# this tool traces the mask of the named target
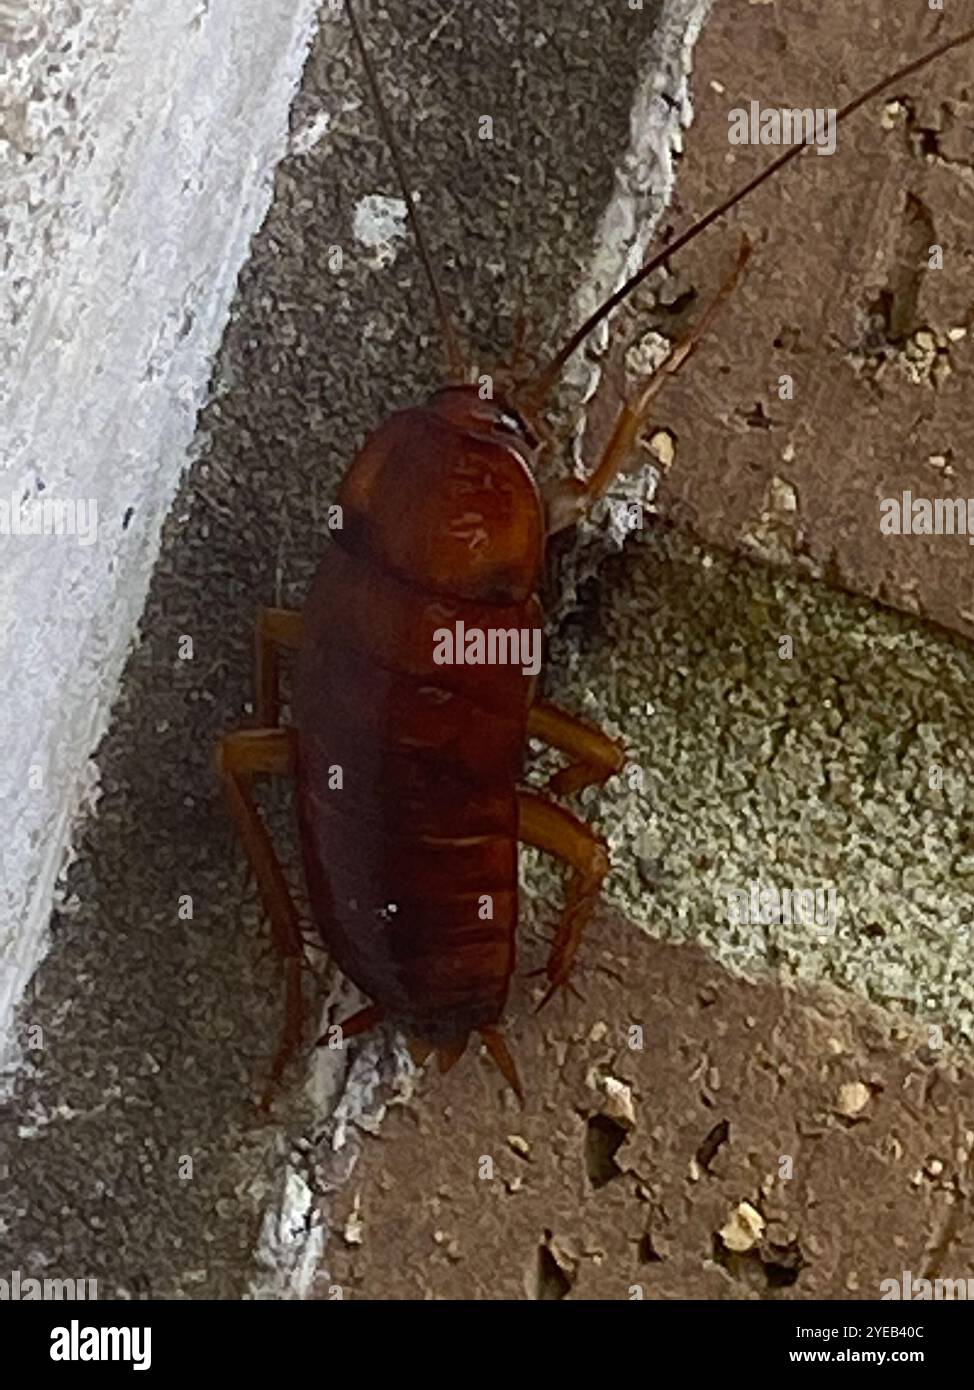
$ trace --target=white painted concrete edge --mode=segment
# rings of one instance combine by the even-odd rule
[[[573,321],[579,324],[643,265],[651,248],[656,227],[674,197],[678,158],[683,148],[683,132],[694,120],[689,84],[695,46],[714,0],[664,0],[659,24],[647,49],[642,80],[636,91],[630,117],[630,145],[615,173],[615,188],[599,225],[589,270],[576,295]],[[650,464],[615,481],[609,493],[579,525],[576,543],[560,574],[560,599],[550,618],[557,623],[575,608],[579,585],[599,571],[607,551],[619,550],[632,533],[619,521],[626,508],[619,503],[635,502],[649,508],[659,487],[660,473]],[[598,357],[608,345],[613,314],[594,335],[586,354],[578,354],[569,364],[565,377],[586,402],[596,393],[602,377]],[[583,412],[574,441],[576,463],[580,462],[587,421]]]
[[[106,0],[96,7],[71,0],[39,0],[27,10],[0,0],[0,270],[0,681],[0,719],[5,755],[0,761],[0,1063],[15,1064],[14,1009],[45,951],[47,921],[77,814],[98,796],[89,756],[104,733],[159,550],[161,528],[185,465],[240,269],[271,201],[273,172],[287,145],[288,113],[316,24],[317,0]],[[57,522],[75,534],[16,535],[32,516],[52,527],[56,514],[37,509],[41,502],[67,504]]]

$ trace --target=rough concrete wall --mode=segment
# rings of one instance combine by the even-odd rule
[[[837,994],[788,990],[769,978],[746,982],[723,971],[700,948],[648,942],[622,919],[610,914],[591,924],[577,982],[585,998],[537,1016],[531,1011],[538,992],[516,983],[517,1047],[529,1103],[520,1110],[485,1059],[472,1058],[447,1077],[428,1075],[419,1092],[394,1108],[330,1210],[330,1238],[318,1296],[363,1299],[605,1299],[878,1300],[887,1279],[967,1278],[974,1258],[974,1216],[967,1196],[974,1157],[974,1073],[956,1057],[930,1050],[925,1033]]]
[[[663,295],[645,294],[619,322],[603,396],[590,411],[592,450],[599,444],[621,390],[632,389],[656,334],[671,339],[692,323],[729,268],[743,231],[757,248],[749,269],[706,345],[666,392],[655,414],[676,440],[675,457],[657,498],[664,515],[713,544],[810,573],[974,636],[971,585],[974,473],[969,442],[974,369],[974,310],[970,286],[974,261],[974,50],[967,44],[898,85],[838,126],[833,155],[810,152],[673,259]],[[664,233],[680,230],[765,166],[776,147],[729,144],[729,112],[744,108],[833,108],[974,23],[972,0],[931,7],[923,0],[899,0],[881,5],[728,0],[716,6],[697,50],[696,125],[680,172],[678,213],[666,219]],[[883,534],[882,499],[901,499],[906,489],[916,498],[960,501],[966,520],[961,534]],[[790,399],[778,391],[783,374],[794,382]]]
[[[158,550],[160,527],[182,470],[241,263],[270,198],[270,174],[284,148],[288,107],[302,66],[315,8],[311,0],[118,1],[100,6],[48,0],[28,8],[3,9],[3,140],[0,144],[4,290],[0,347],[0,511],[15,519],[0,535],[0,655],[5,753],[0,773],[0,1035],[37,960],[73,814],[95,781],[86,759],[101,735]],[[11,535],[44,500],[74,505],[77,534]]]

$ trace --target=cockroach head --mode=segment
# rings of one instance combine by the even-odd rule
[[[527,463],[537,451],[541,443],[536,429],[515,406],[501,396],[495,396],[485,399],[481,396],[480,388],[474,385],[452,385],[437,390],[428,399],[429,407],[467,432],[489,436],[503,442],[517,444]]]
[[[519,603],[537,591],[543,565],[545,516],[533,469],[538,443],[530,425],[503,400],[483,400],[474,386],[454,386],[436,392],[423,407],[398,413],[370,437],[342,482],[338,498],[346,520],[338,538],[345,547],[369,553],[396,574],[431,591],[488,603]]]

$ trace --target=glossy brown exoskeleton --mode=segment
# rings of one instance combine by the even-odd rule
[[[384,1020],[402,1026],[419,1061],[435,1049],[442,1069],[454,1063],[475,1031],[519,1095],[516,1067],[498,1029],[515,961],[518,841],[530,843],[563,859],[572,873],[547,966],[544,1001],[567,980],[579,942],[609,866],[605,847],[585,823],[553,798],[605,780],[623,766],[622,750],[603,734],[536,696],[537,664],[525,656],[540,639],[543,617],[538,597],[547,537],[578,519],[629,464],[655,395],[703,337],[749,256],[747,244],[715,301],[638,397],[623,406],[600,463],[585,482],[570,477],[539,492],[536,476],[544,436],[540,410],[567,359],[605,315],[668,257],[803,150],[791,148],[643,267],[583,324],[534,382],[485,399],[466,374],[408,192],[406,201],[440,314],[454,381],[421,406],[393,415],[367,439],[342,481],[337,500],[343,517],[321,562],[303,613],[263,609],[257,627],[258,728],[226,735],[219,748],[220,774],[287,972],[287,1024],[272,1072],[275,1080],[302,1036],[302,942],[298,914],[251,791],[257,773],[296,776],[298,823],[309,903],[322,943],[372,1003],[341,1025],[346,1038]],[[545,793],[518,789],[529,734],[569,755]],[[443,661],[444,634],[502,634],[493,664]],[[279,723],[278,654],[282,647],[297,651],[292,729]],[[911,63],[841,109],[840,121],[878,92],[974,36],[973,29]],[[395,151],[370,62],[350,6],[346,6],[382,119]]]

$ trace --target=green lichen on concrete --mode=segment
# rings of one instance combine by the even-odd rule
[[[773,968],[794,981],[831,983],[940,1027],[946,1039],[974,1041],[974,990],[971,934],[974,921],[974,721],[974,653],[903,616],[853,599],[796,575],[706,552],[684,537],[657,531],[640,534],[601,567],[577,614],[551,636],[550,696],[622,738],[630,752],[627,773],[581,795],[577,806],[610,842],[613,865],[605,896],[654,936],[673,941],[696,940],[731,970],[749,975]],[[813,926],[731,923],[727,895],[755,883],[780,888],[836,887],[838,904],[835,933],[825,937]],[[549,862],[531,859],[525,886],[536,901],[561,902],[560,871]]]

